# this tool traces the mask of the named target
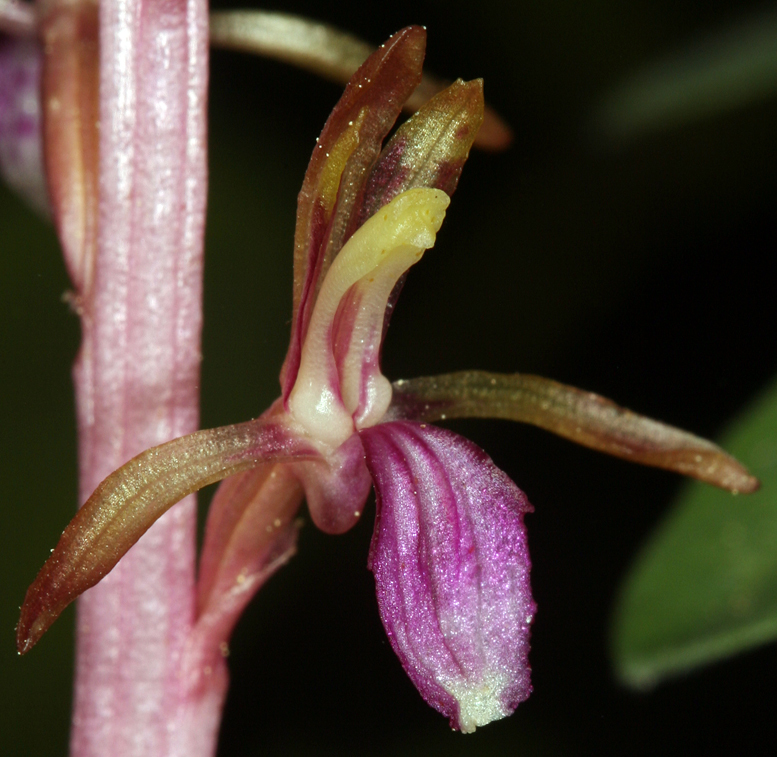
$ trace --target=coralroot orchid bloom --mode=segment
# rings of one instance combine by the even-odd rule
[[[537,377],[470,372],[391,383],[381,372],[380,355],[388,321],[406,273],[433,244],[483,116],[482,82],[455,82],[405,123],[381,151],[381,144],[420,78],[426,33],[412,26],[391,37],[354,75],[318,140],[300,193],[295,244],[294,309],[290,347],[281,374],[282,395],[259,419],[192,434],[143,452],[103,481],[73,520],[27,594],[18,628],[19,651],[29,651],[68,603],[108,573],[157,518],[187,494],[227,476],[211,506],[200,565],[197,617],[185,669],[207,678],[212,662],[256,588],[294,549],[296,513],[304,495],[315,523],[329,533],[342,533],[360,518],[371,487],[376,487],[377,513],[369,564],[375,575],[380,613],[393,648],[424,699],[465,733],[512,712],[530,694],[529,633],[535,610],[529,583],[530,564],[523,516],[532,508],[517,486],[473,443],[428,423],[446,417],[500,417],[534,423],[582,443],[636,461],[673,469],[733,490],[752,490],[757,484],[738,463],[709,442],[636,415],[596,396]]]

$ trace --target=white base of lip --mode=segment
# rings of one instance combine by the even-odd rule
[[[497,674],[485,678],[482,683],[476,686],[460,682],[446,684],[441,682],[442,686],[459,702],[459,712],[458,716],[459,726],[463,733],[470,733],[475,731],[476,727],[483,726],[493,721],[506,717],[510,712],[504,707],[501,695],[507,684],[506,678],[502,675]]]

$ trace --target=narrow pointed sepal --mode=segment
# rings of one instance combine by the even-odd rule
[[[210,16],[210,42],[212,46],[255,54],[293,65],[335,82],[346,84],[355,72],[374,51],[374,47],[351,34],[326,23],[296,15],[262,10],[213,11]]]
[[[197,616],[214,613],[223,601],[223,595],[230,593],[248,593],[264,574],[276,555],[284,553],[294,543],[297,529],[293,522],[302,502],[303,491],[288,465],[279,464],[259,466],[228,478],[219,485],[209,508],[198,572],[197,595]]]
[[[375,575],[380,613],[392,646],[419,692],[430,705],[449,718],[452,726],[466,732],[510,714],[531,692],[528,657],[530,628],[535,611],[529,583],[530,564],[523,515],[532,509],[524,495],[481,449],[450,431],[420,424],[392,421],[359,432],[377,493],[378,511],[369,564]]]
[[[41,91],[43,107],[44,158],[52,213],[72,282],[82,304],[90,295],[97,251],[99,159],[99,33],[98,2],[94,0],[73,0],[67,3],[51,2],[41,4],[41,35],[44,53]]]
[[[299,524],[296,515],[302,501],[302,490],[288,464],[262,465],[222,481],[213,499],[209,510],[198,574],[196,622],[190,632],[181,669],[190,691],[199,691],[217,671],[224,668],[224,657],[234,628],[250,600],[273,573],[289,561],[295,552]]]
[[[674,471],[736,493],[749,493],[757,490],[760,484],[741,463],[713,443],[682,430],[637,414],[599,395],[537,376],[520,374],[498,374],[479,371],[465,371],[456,373],[398,381],[393,384],[393,396],[388,418],[427,421],[466,417],[499,418],[532,424],[587,447],[634,462]]]
[[[135,457],[102,482],[64,531],[56,547],[27,592],[17,628],[17,648],[21,654],[32,648],[70,602],[105,576],[160,516],[188,494],[228,476],[264,463],[316,458],[316,453],[306,443],[288,435],[285,429],[271,420],[259,419],[242,424],[197,432],[150,449]]]

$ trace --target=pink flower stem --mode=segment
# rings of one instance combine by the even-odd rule
[[[80,464],[80,498],[83,503],[103,478],[142,450],[198,429],[202,262],[206,185],[207,3],[203,0],[104,0],[100,4],[100,153],[97,252],[89,285],[78,296],[84,337],[75,368]],[[160,519],[104,581],[83,596],[78,605],[75,697],[71,751],[72,757],[184,757],[214,755],[227,674],[209,676],[207,686],[191,689],[191,671],[181,670],[195,616],[196,504],[191,496]]]

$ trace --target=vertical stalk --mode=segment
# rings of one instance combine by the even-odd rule
[[[76,305],[82,319],[82,344],[74,370],[79,434],[80,496],[82,503],[105,476],[142,450],[195,430],[198,425],[202,260],[206,183],[207,3],[203,0],[103,0],[99,7],[99,195],[95,223],[96,252],[90,261],[88,236],[76,244],[63,233],[63,243],[76,290]],[[71,751],[72,757],[213,755],[226,682],[225,676],[210,677],[208,686],[193,694],[179,668],[195,617],[195,501],[190,497],[160,520],[102,583],[83,596],[78,607],[75,699]]]

